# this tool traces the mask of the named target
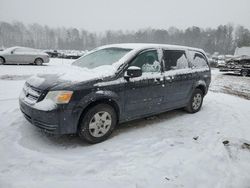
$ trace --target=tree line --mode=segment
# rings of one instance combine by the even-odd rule
[[[140,43],[155,43],[170,44],[190,46],[204,49],[207,52],[211,54],[218,51],[221,54],[232,54],[236,47],[250,46],[250,30],[242,26],[234,26],[230,24],[225,25],[221,25],[216,28],[201,28],[194,26],[188,28],[184,30],[173,27],[166,29],[157,29],[147,28],[134,31],[113,31],[111,30],[101,33],[90,32],[82,29],[72,28],[54,28],[37,24],[26,25],[20,22],[6,23],[8,22],[0,22],[0,47],[5,48],[13,46],[23,46],[42,49],[80,50],[89,50],[102,45],[116,43],[127,43],[131,42]]]

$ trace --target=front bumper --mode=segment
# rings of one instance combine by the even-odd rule
[[[44,111],[34,108],[21,99],[19,99],[20,109],[22,112],[24,116],[30,123],[39,128],[49,133],[62,135],[63,134],[73,134],[77,132],[77,128],[78,122],[76,121],[77,119],[74,114],[72,110],[68,110],[64,107],[63,106],[59,107],[58,108],[51,111]]]

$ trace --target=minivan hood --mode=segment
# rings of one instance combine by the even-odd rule
[[[102,79],[107,77],[112,76],[116,73],[115,68],[111,65],[104,65],[106,66],[101,66],[94,69],[81,68],[81,67],[74,66],[62,67],[57,70],[54,70],[53,73],[43,74],[38,74],[31,77],[27,80],[27,83],[32,86],[36,88],[38,88],[42,90],[46,90],[51,88],[60,86],[65,87],[84,82],[87,82],[91,80]]]

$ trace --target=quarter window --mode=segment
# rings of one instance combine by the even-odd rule
[[[188,68],[189,67],[187,58],[185,52],[186,51],[176,50],[163,50],[163,58],[165,67],[165,71],[171,70],[184,69]]]
[[[208,68],[208,66],[207,62],[205,58],[202,54],[198,53],[199,52],[190,51],[191,59],[192,68]]]

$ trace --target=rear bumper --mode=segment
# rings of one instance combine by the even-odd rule
[[[42,63],[49,63],[50,59],[51,58],[47,57],[43,59],[44,62]]]
[[[44,111],[36,109],[29,105],[25,102],[20,99],[19,98],[20,109],[22,112],[24,116],[30,123],[46,132],[59,135],[66,134],[72,134],[77,132],[77,126],[76,117],[75,119],[73,114],[72,116],[72,111],[70,110],[66,110],[60,107],[54,110],[50,111]]]

